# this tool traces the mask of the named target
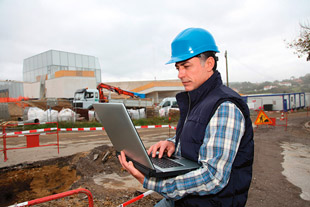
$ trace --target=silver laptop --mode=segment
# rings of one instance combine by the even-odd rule
[[[127,159],[132,161],[137,169],[141,171],[145,176],[152,177],[169,177],[178,175],[183,174],[190,171],[200,167],[198,163],[189,160],[182,157],[176,156],[169,157],[165,156],[160,159],[157,157],[153,158],[148,155],[146,150],[143,144],[135,127],[132,122],[130,117],[123,103],[103,103],[101,104],[94,104],[94,109],[98,116],[100,122],[103,126],[107,133],[109,138],[118,154],[122,151],[124,151],[126,155]]]

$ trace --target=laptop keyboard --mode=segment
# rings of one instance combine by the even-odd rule
[[[152,163],[162,168],[168,168],[182,166],[182,165],[172,160],[168,159],[164,157],[160,158],[156,157],[155,158],[151,157],[151,161],[154,162]]]

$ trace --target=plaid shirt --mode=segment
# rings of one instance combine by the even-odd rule
[[[161,194],[165,197],[170,199],[177,200],[189,194],[198,195],[202,195],[215,194],[225,187],[229,181],[231,169],[242,137],[245,130],[245,120],[243,114],[236,105],[231,102],[227,101],[219,106],[206,128],[204,140],[200,148],[198,161],[203,165],[198,169],[172,178],[166,179],[150,177],[150,178],[145,177],[143,187],[147,189],[153,190]],[[176,149],[176,154],[181,155],[180,143],[179,143]],[[168,140],[175,141],[175,137]]]

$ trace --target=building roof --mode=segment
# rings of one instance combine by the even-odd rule
[[[121,89],[140,93],[147,94],[158,91],[182,91],[184,90],[184,86],[182,84],[180,80],[159,80],[161,81],[155,80],[157,81],[136,81],[116,82],[105,82],[108,84],[117,87],[121,88]]]
[[[172,88],[178,87],[176,88],[180,87],[181,90],[184,89],[184,88],[181,82],[175,82],[159,81],[154,81],[149,83],[148,83],[142,86],[138,87],[134,89],[131,90],[134,92],[139,92],[143,93],[141,92],[149,90],[152,88],[158,87],[162,87],[168,89],[170,87],[174,87]]]

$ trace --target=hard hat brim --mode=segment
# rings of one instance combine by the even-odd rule
[[[186,54],[188,55],[179,56],[175,57],[171,57],[171,59],[166,63],[164,64],[170,64],[179,62],[187,60],[196,56],[204,52],[208,52],[207,51],[203,51],[203,52],[194,53],[190,55]],[[210,52],[213,52],[220,53],[220,52],[217,48],[213,51]]]

